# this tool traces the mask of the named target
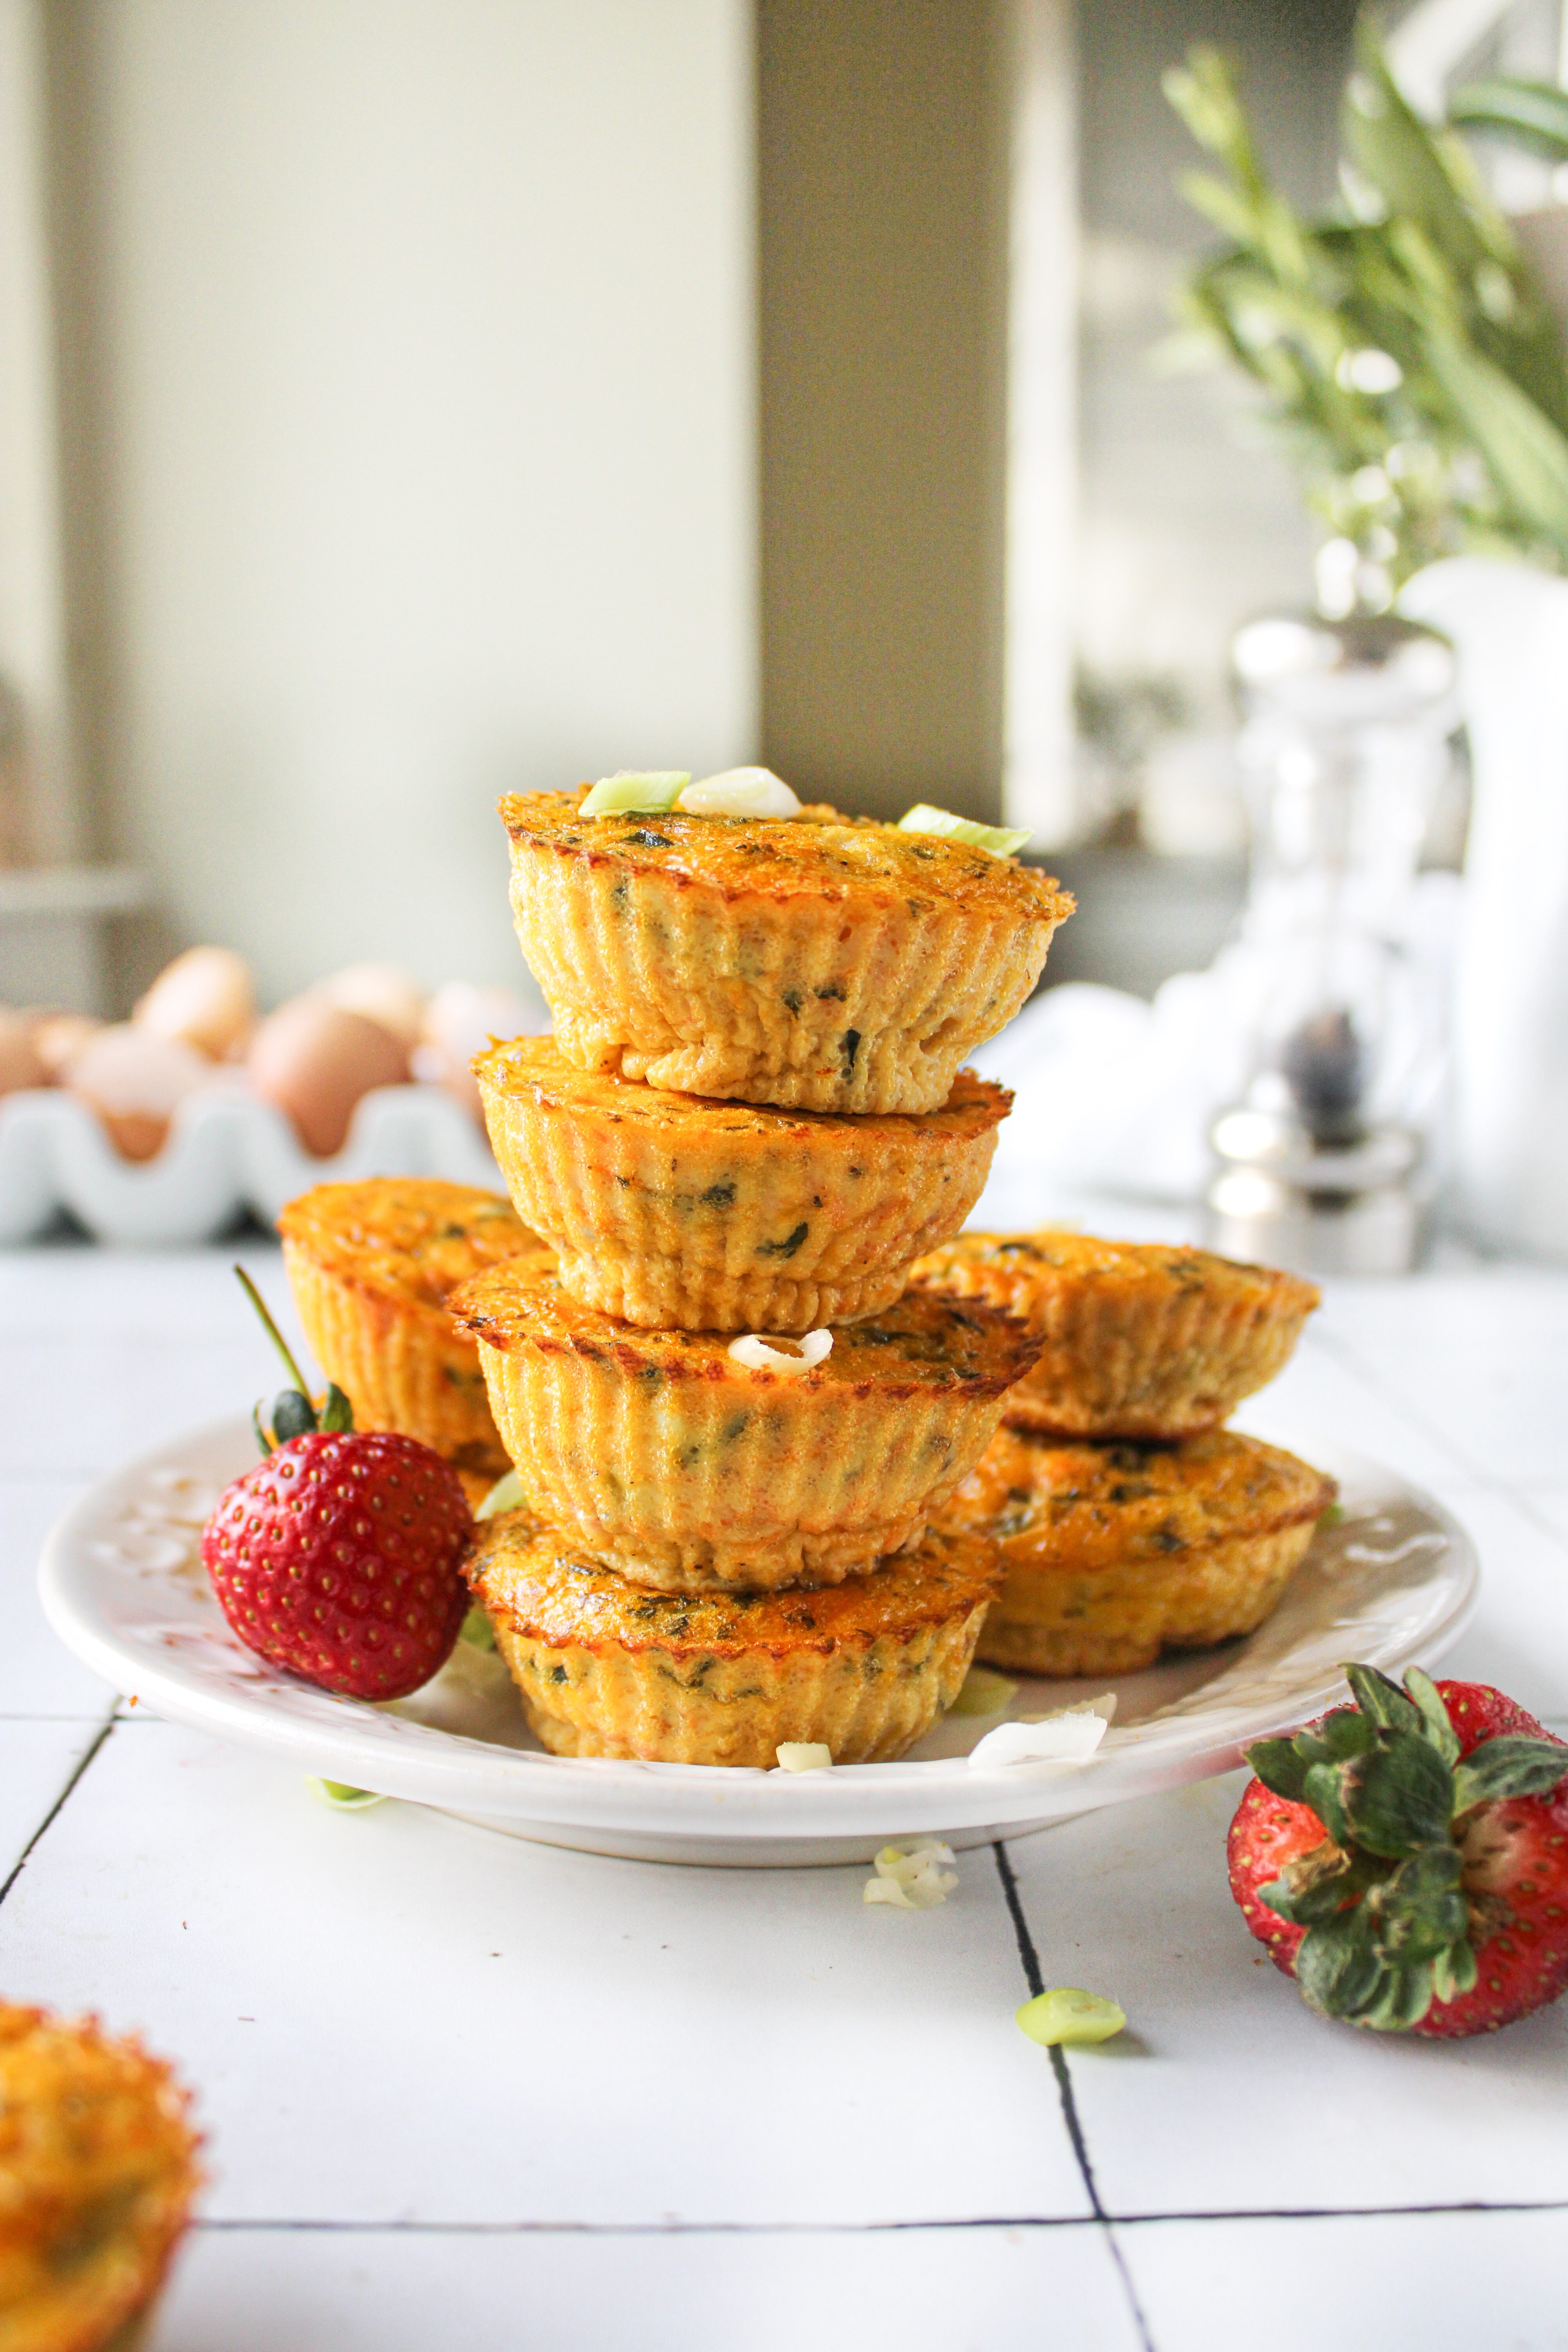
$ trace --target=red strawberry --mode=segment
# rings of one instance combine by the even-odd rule
[[[1247,1755],[1256,1772],[1233,1821],[1228,1843],[1231,1887],[1253,1934],[1322,2012],[1371,2027],[1449,2039],[1493,2030],[1551,2002],[1568,1987],[1568,1748],[1502,1693],[1484,1685],[1432,1681],[1412,1669],[1403,1692],[1374,1669],[1347,1669],[1358,1706],[1333,1711],[1291,1738],[1258,1742]]]
[[[407,1694],[426,1681],[451,1654],[469,1602],[460,1568],[472,1531],[467,1499],[454,1472],[428,1447],[400,1433],[349,1431],[310,1433],[289,1440],[227,1486],[203,1533],[203,1560],[226,1615],[240,1639],[259,1654],[339,1695],[382,1701]]]

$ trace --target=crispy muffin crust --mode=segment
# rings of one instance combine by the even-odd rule
[[[520,1215],[558,1252],[560,1282],[579,1302],[641,1326],[725,1331],[800,1332],[878,1311],[902,1294],[909,1262],[959,1229],[984,1184],[1010,1094],[962,1071],[945,1105],[925,1115],[847,1118],[681,1095],[574,1067],[551,1039],[525,1037],[495,1046],[474,1062],[492,1143]]]
[[[358,1428],[396,1431],[432,1445],[479,1494],[510,1466],[491,1418],[476,1347],[452,1323],[445,1304],[450,1292],[480,1270],[542,1245],[500,1194],[437,1180],[390,1178],[317,1186],[287,1205],[278,1220],[291,1292],[311,1349],[325,1373],[349,1395]]]
[[[1337,1490],[1332,1480],[1281,1449],[1227,1432],[1209,1432],[1174,1444],[1059,1443],[1036,1432],[1005,1427],[939,1517],[943,1527],[986,1535],[1000,1545],[1005,1581],[982,1636],[978,1654],[989,1662],[1051,1675],[1132,1671],[1152,1664],[1163,1647],[1198,1648],[1254,1629],[1273,1608]]]
[[[1047,876],[982,850],[813,807],[789,822],[635,813],[582,819],[577,792],[507,796],[499,805],[512,847],[511,904],[521,946],[554,1013],[556,1042],[572,1064],[684,1093],[839,1113],[927,1113],[944,1103],[965,1055],[1008,1021],[1035,986],[1054,929],[1074,903]]]
[[[978,1459],[996,1425],[1005,1391],[1030,1360],[1035,1344],[1019,1324],[982,1302],[962,1307],[935,1294],[910,1294],[881,1314],[838,1328],[827,1360],[799,1376],[748,1368],[731,1356],[725,1334],[639,1329],[578,1304],[541,1262],[521,1259],[471,1281],[449,1303],[457,1319],[479,1343],[497,1424],[534,1507],[568,1538],[638,1585],[680,1592],[730,1586],[765,1591],[801,1581],[828,1585],[919,1538],[932,1509]]]
[[[471,1589],[486,1610],[535,1734],[552,1752],[728,1766],[773,1767],[781,1741],[825,1741],[837,1762],[887,1761],[902,1754],[957,1696],[998,1574],[994,1547],[979,1538],[931,1534],[915,1551],[826,1591],[679,1597],[647,1592],[586,1558],[565,1538],[521,1511],[485,1524],[468,1570]]]
[[[187,2098],[166,2063],[149,2056],[136,2041],[108,2039],[92,2019],[68,2023],[39,2010],[0,2004],[0,2344],[9,2352],[104,2352],[131,2337],[160,2289],[200,2184],[196,2135],[187,2119]]]
[[[963,1234],[917,1263],[910,1278],[916,1284],[1000,1306],[1026,1322],[1042,1342],[1040,1357],[1006,1405],[1009,1423],[1062,1435],[1142,1440],[1177,1439],[1216,1425],[1282,1369],[1321,1294],[1293,1275],[1179,1245],[1120,1243],[1047,1229],[1026,1234]]]

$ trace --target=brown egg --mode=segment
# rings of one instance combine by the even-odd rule
[[[27,1019],[7,1008],[0,1008],[0,1097],[16,1090],[43,1087],[49,1083],[48,1071],[38,1050],[32,1024]]]
[[[426,994],[408,975],[388,963],[366,962],[351,966],[317,983],[308,993],[315,999],[362,1014],[380,1024],[408,1051],[417,1043],[425,1022]]]
[[[186,950],[164,969],[133,1009],[134,1024],[160,1036],[179,1039],[216,1060],[225,1057],[249,1032],[255,1021],[254,984],[249,968],[241,957],[226,948],[206,945]]]
[[[54,1008],[34,1008],[26,1015],[35,1047],[47,1073],[46,1084],[60,1084],[67,1066],[89,1039],[102,1031],[107,1024],[97,1017]]]
[[[364,1014],[328,1004],[312,994],[290,1001],[264,1021],[257,1031],[248,1059],[249,1076],[256,1092],[288,1116],[306,1150],[318,1157],[330,1157],[342,1149],[356,1104],[372,1088],[403,1082],[408,1076],[407,1054],[385,1028]]]
[[[135,1024],[124,1024],[100,1029],[78,1048],[64,1068],[64,1084],[99,1116],[117,1150],[126,1159],[139,1161],[153,1158],[163,1144],[174,1111],[186,1096],[212,1082],[215,1075],[207,1058],[179,1039],[158,1036]]]

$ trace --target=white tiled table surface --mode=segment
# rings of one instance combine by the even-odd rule
[[[33,1597],[37,1547],[55,1514],[117,1461],[279,1385],[219,1251],[139,1258],[63,1245],[0,1259],[0,1991],[139,2028],[198,2085],[213,2180],[153,2340],[153,2352],[719,2352],[1047,2346],[1068,2352],[1305,2352],[1308,2347],[1504,2352],[1568,2347],[1568,2002],[1492,2040],[1444,2047],[1379,2040],[1315,2021],[1256,1951],[1227,1894],[1222,1842],[1240,1780],[1216,1781],[961,1858],[961,1888],[940,1911],[909,1915],[861,1905],[862,1869],[766,1873],[685,1870],[591,1858],[500,1838],[401,1804],[340,1817],[313,1803],[297,1775],[122,1708],[54,1642]],[[1568,1274],[1458,1264],[1405,1283],[1335,1286],[1265,1412],[1339,1435],[1439,1493],[1474,1530],[1488,1576],[1479,1614],[1447,1670],[1495,1681],[1568,1730]],[[1036,1975],[1115,1993],[1132,2020],[1123,2042],[1053,2063],[1011,2021]],[[275,1302],[283,1290],[276,1251],[245,1255]]]

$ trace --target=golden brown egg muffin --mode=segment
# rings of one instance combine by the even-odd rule
[[[201,2181],[197,2137],[187,2117],[188,2098],[165,2063],[148,2055],[136,2040],[106,2038],[94,2019],[68,2022],[39,2010],[0,2003],[0,2345],[8,2352],[130,2352],[163,2283]]]
[[[648,1588],[680,1591],[833,1583],[919,1538],[932,1509],[978,1459],[996,1425],[1006,1387],[1030,1361],[1034,1343],[1014,1320],[983,1304],[963,1307],[932,1294],[910,1295],[878,1316],[837,1328],[826,1360],[802,1372],[752,1368],[733,1356],[725,1334],[639,1329],[576,1303],[541,1261],[522,1259],[476,1278],[451,1298],[451,1312],[479,1344],[496,1422],[531,1507],[589,1552]]]
[[[467,1572],[520,1691],[533,1732],[552,1753],[771,1769],[781,1742],[826,1743],[837,1763],[889,1760],[904,1753],[955,1698],[969,1667],[982,1618],[998,1581],[994,1547],[978,1538],[930,1534],[915,1550],[826,1591],[672,1596],[647,1591],[586,1557],[565,1537],[520,1511],[484,1524]]]
[[[524,1037],[496,1046],[474,1062],[493,1147],[520,1215],[557,1251],[561,1284],[582,1303],[649,1328],[795,1332],[851,1319],[890,1305],[902,1292],[910,1261],[958,1230],[983,1187],[1011,1095],[963,1071],[942,1109],[924,1115],[846,1118],[695,1097],[575,1068],[550,1039]]]
[[[962,1297],[985,1299],[1026,1321],[1042,1343],[1037,1363],[1006,1403],[1009,1423],[1064,1435],[1173,1441],[1216,1425],[1282,1369],[1321,1294],[1314,1286],[1287,1272],[1236,1262],[1185,1245],[1111,1242],[1047,1228],[1024,1234],[963,1234],[916,1264],[910,1281]]]
[[[499,804],[511,842],[513,915],[523,952],[552,1007],[560,1050],[577,1066],[686,1093],[837,1113],[929,1113],[946,1101],[962,1062],[1010,1019],[1036,984],[1055,928],[1073,908],[1050,877],[980,848],[810,807],[791,821],[632,813],[582,818],[576,793],[510,795]]]
[[[446,1308],[449,1293],[481,1270],[542,1246],[502,1195],[435,1179],[388,1178],[317,1186],[286,1205],[278,1221],[290,1289],[309,1343],[324,1373],[348,1394],[358,1428],[397,1431],[428,1444],[459,1472],[473,1501],[510,1466],[491,1417],[476,1346],[452,1321]]]
[[[1281,1449],[1228,1432],[1210,1432],[1173,1445],[1063,1444],[1031,1431],[1005,1427],[939,1517],[942,1528],[988,1536],[1000,1547],[1005,1580],[981,1637],[977,1654],[990,1664],[1052,1676],[1130,1672],[1152,1664],[1163,1648],[1201,1648],[1255,1629],[1271,1611],[1309,1548],[1315,1527],[1337,1492],[1334,1481]]]

